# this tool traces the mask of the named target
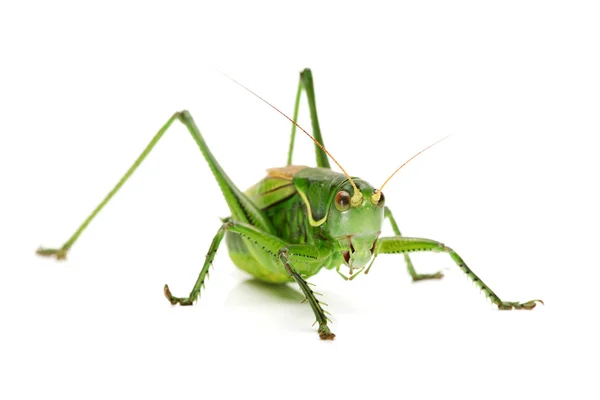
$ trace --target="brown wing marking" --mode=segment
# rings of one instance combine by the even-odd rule
[[[296,193],[296,189],[293,183],[294,175],[307,166],[287,166],[285,167],[268,169],[266,177],[248,189],[245,193],[259,209],[264,209],[287,199]]]
[[[308,167],[307,166],[295,165],[288,165],[288,166],[277,168],[273,168],[267,169],[268,177],[283,179],[291,181],[298,172]]]

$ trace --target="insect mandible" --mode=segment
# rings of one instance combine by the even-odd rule
[[[382,190],[392,176],[407,163],[432,145],[418,153],[401,166],[378,188],[359,178],[350,176],[325,148],[318,121],[312,73],[309,68],[301,72],[295,104],[293,120],[237,81],[232,80],[266,103],[293,123],[288,160],[286,167],[269,169],[266,177],[244,192],[237,187],[223,170],[213,155],[188,111],[176,112],[161,128],[126,173],[68,240],[58,249],[38,248],[37,255],[52,256],[59,260],[65,259],[69,250],[92,220],[124,184],[176,119],[183,123],[199,147],[216,179],[231,212],[231,216],[225,219],[213,239],[198,277],[188,297],[173,297],[168,285],[164,285],[164,294],[171,304],[192,305],[198,298],[212,262],[224,237],[231,257],[236,266],[262,281],[277,284],[296,281],[315,315],[320,339],[331,340],[336,336],[330,330],[326,312],[306,279],[324,269],[334,269],[346,280],[354,279],[362,270],[366,275],[378,254],[403,254],[408,271],[414,281],[443,278],[442,273],[420,274],[416,272],[409,256],[411,252],[426,251],[447,253],[456,264],[499,309],[533,309],[540,300],[521,302],[503,301],[472,271],[454,250],[437,241],[421,238],[403,237],[390,210],[386,205]],[[300,129],[315,142],[317,168],[291,165],[296,128]],[[296,123],[301,95],[304,91],[307,96],[314,137]],[[396,236],[379,237],[386,218],[391,225]],[[328,156],[340,167],[342,173],[331,171]],[[349,277],[339,270],[344,265],[348,268]]]

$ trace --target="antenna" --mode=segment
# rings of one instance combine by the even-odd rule
[[[291,122],[317,144],[335,163],[349,180],[352,185],[354,189],[354,194],[351,200],[351,204],[360,204],[362,198],[362,194],[352,179],[346,171],[340,164],[324,147],[321,143],[320,143],[311,135],[295,121],[269,102],[238,81],[223,72],[219,71],[221,74],[241,87],[268,105]]]
[[[404,163],[391,174],[383,184],[380,189],[375,192],[372,196],[372,201],[376,204],[379,202],[383,188],[391,179],[395,174],[407,164],[419,155],[432,147],[437,144],[448,138],[450,135],[443,138],[428,146],[414,155]]]

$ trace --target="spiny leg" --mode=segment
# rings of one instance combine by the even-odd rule
[[[170,118],[155,135],[140,155],[113,188],[85,220],[70,238],[59,249],[39,247],[37,254],[41,256],[53,256],[60,260],[65,259],[69,250],[90,223],[126,182],[149,154],[175,120],[179,120],[185,125],[206,159],[223,193],[234,218],[240,221],[251,221],[256,225],[268,232],[273,232],[274,230],[270,222],[262,213],[233,183],[220,166],[208,148],[200,132],[188,111],[184,110],[173,114]]]
[[[267,253],[281,262],[288,273],[298,284],[303,292],[313,311],[319,324],[319,334],[322,340],[332,340],[335,336],[330,330],[327,324],[328,319],[326,313],[320,304],[325,304],[316,299],[315,294],[301,274],[294,266],[295,263],[304,262],[309,262],[313,264],[323,265],[325,261],[330,255],[331,249],[308,244],[299,244],[295,245],[287,243],[281,239],[262,231],[251,225],[234,221],[230,221],[222,227],[232,233],[236,233],[260,246]]]
[[[201,290],[204,286],[205,280],[209,273],[209,269],[216,254],[218,248],[222,240],[228,225],[226,222],[224,225],[220,227],[211,244],[203,266],[197,279],[188,297],[183,297],[181,298],[173,296],[167,284],[164,287],[164,292],[165,296],[173,305],[178,304],[183,305],[181,306],[191,305],[196,301],[199,296]]]
[[[522,303],[516,302],[503,301],[471,270],[457,253],[452,249],[439,242],[427,239],[417,238],[406,238],[397,236],[395,237],[389,237],[378,239],[374,255],[381,253],[385,254],[404,253],[422,251],[444,252],[449,254],[454,261],[459,267],[485,294],[500,310],[520,309],[525,309],[529,310],[534,308],[538,302],[543,304],[543,300],[533,300]]]
[[[295,255],[293,248],[294,246],[289,246],[291,247],[281,249],[278,254],[278,258],[283,264],[286,270],[290,275],[299,285],[310,305],[316,317],[316,321],[320,324],[318,329],[319,335],[322,340],[333,340],[336,336],[331,331],[327,325],[328,319],[325,312],[321,306],[321,302],[315,297],[315,294],[307,282],[295,269],[291,264],[291,260]]]
[[[317,113],[313,80],[311,70],[307,68],[300,73],[300,79],[296,96],[294,109],[293,120],[297,121],[298,114],[301,95],[304,89],[306,93],[309,107],[312,126],[312,132],[315,139],[323,146],[325,146],[323,140],[320,129]],[[320,147],[315,144],[315,150],[317,166],[330,169],[330,165],[327,155]],[[287,165],[292,165],[292,159],[296,129],[296,125],[292,124],[291,138],[289,147]]]
[[[415,270],[411,260],[408,253],[403,253],[404,257],[407,267],[407,269],[412,278],[413,281],[416,281],[432,279],[441,279],[443,276],[443,272],[439,271],[433,274],[418,274]],[[402,236],[397,224],[392,214],[390,209],[386,205],[384,212],[384,217],[389,219],[390,223],[395,234],[400,237]]]

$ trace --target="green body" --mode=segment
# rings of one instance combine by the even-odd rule
[[[352,186],[344,175],[325,168],[302,168],[287,179],[277,176],[268,176],[246,191],[246,195],[264,214],[274,227],[276,236],[291,244],[308,244],[327,252],[330,256],[324,260],[314,261],[310,259],[299,261],[293,266],[304,276],[309,277],[319,272],[322,268],[331,269],[344,264],[343,252],[348,250],[347,235],[355,238],[353,245],[356,249],[367,244],[367,262],[372,257],[370,250],[375,240],[380,234],[384,216],[383,208],[369,204],[368,198],[375,188],[360,179],[353,179],[365,195],[365,206],[358,211],[348,209],[347,214],[353,211],[354,215],[344,215],[348,221],[340,221],[341,213],[332,205],[333,197],[340,190],[352,191]],[[230,256],[234,263],[241,269],[261,280],[272,283],[284,283],[293,280],[279,261],[270,256],[258,245],[252,241],[239,235],[227,232],[226,239]]]
[[[188,111],[177,112],[164,124],[130,168],[63,246],[57,249],[39,248],[36,254],[65,259],[68,251],[93,219],[118,191],[134,172],[176,119],[185,125],[208,163],[229,207],[231,214],[217,230],[197,279],[188,297],[174,297],[166,284],[163,292],[171,304],[190,305],[197,300],[224,235],[231,258],[240,269],[263,281],[273,283],[296,282],[305,296],[315,315],[320,339],[333,339],[335,335],[329,330],[327,313],[306,280],[324,268],[335,269],[344,279],[352,279],[359,275],[352,272],[357,269],[361,271],[380,254],[402,254],[408,270],[413,280],[438,279],[444,276],[439,272],[432,274],[417,274],[408,253],[419,251],[446,252],[455,263],[485,294],[500,309],[533,309],[539,299],[522,303],[502,301],[490,288],[479,279],[454,250],[437,241],[420,238],[409,238],[402,236],[389,208],[385,206],[382,193],[376,192],[374,187],[361,179],[334,172],[330,168],[319,126],[311,71],[307,69],[301,73],[292,122],[297,120],[301,92],[306,91],[314,136],[317,168],[292,166],[292,158],[296,127],[293,123],[287,167],[268,170],[268,176],[245,192],[240,191],[221,167],[210,150]],[[382,226],[387,218],[395,234],[390,237],[380,237]],[[338,270],[343,265],[349,268],[350,278]]]

